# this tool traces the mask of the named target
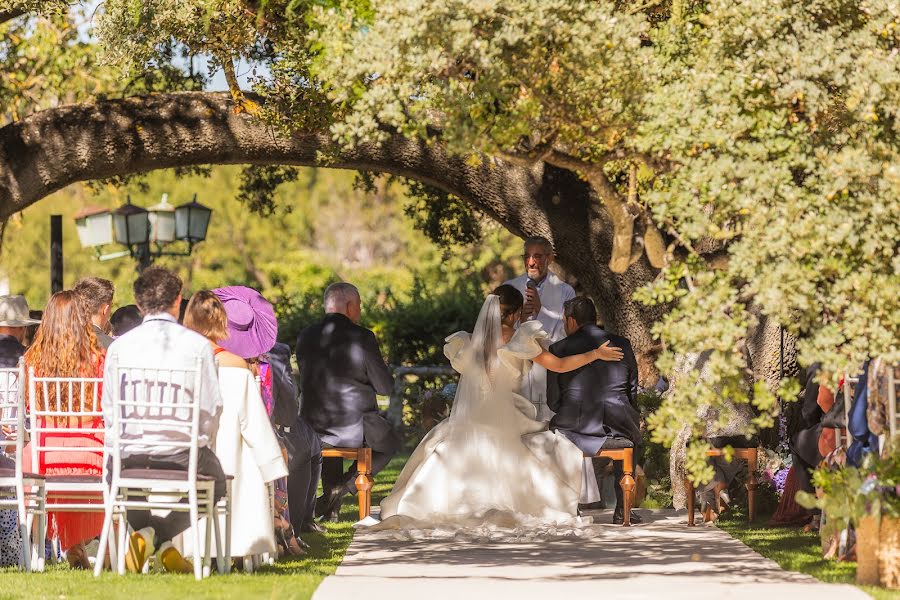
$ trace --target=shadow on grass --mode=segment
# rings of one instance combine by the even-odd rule
[[[759,517],[752,523],[747,522],[745,513],[736,512],[723,518],[717,523],[718,527],[763,556],[772,560],[785,570],[808,574],[823,582],[855,584],[856,562],[840,562],[823,559],[819,533],[804,533],[800,527],[775,528],[766,526],[770,516]],[[887,599],[900,600],[900,592],[869,586],[857,586],[878,600]]]
[[[0,571],[0,600],[27,598],[34,600],[73,600],[77,599],[106,600],[122,599],[133,600],[197,600],[261,598],[276,600],[308,600],[325,577],[334,573],[341,562],[353,536],[352,524],[358,520],[358,510],[354,498],[348,498],[341,510],[340,523],[326,525],[327,531],[323,534],[304,534],[303,539],[311,546],[307,555],[296,559],[282,559],[272,566],[263,567],[251,575],[237,572],[225,577],[215,575],[201,582],[195,581],[192,575],[179,575],[163,573],[117,576],[107,572],[95,579],[90,572],[70,570],[66,565],[50,565],[46,572],[30,574],[11,569]],[[395,458],[377,478],[373,493],[373,505],[377,505],[391,489],[408,457],[404,455]]]

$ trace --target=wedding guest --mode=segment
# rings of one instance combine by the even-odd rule
[[[105,353],[98,343],[90,315],[80,296],[75,291],[61,291],[50,298],[34,341],[24,355],[25,370],[33,369],[36,377],[101,377]],[[59,419],[52,423],[38,423],[43,427],[91,429],[94,433],[60,431],[40,433],[40,445],[54,447],[75,446],[84,447],[84,452],[42,452],[39,456],[39,465],[32,465],[30,448],[25,451],[25,470],[44,475],[102,475],[104,434],[102,417],[79,417],[77,423]],[[84,544],[100,534],[104,516],[102,512],[60,512],[51,510],[48,514],[51,532],[56,534],[69,563],[74,568],[90,569]],[[93,384],[85,384],[85,389],[74,388],[69,398],[69,387],[59,388],[49,385],[46,398],[42,385],[36,388],[36,405],[28,408],[43,410],[58,403],[62,410],[79,410],[82,396],[86,402],[94,399]],[[53,505],[52,495],[48,500],[48,509]],[[96,504],[102,504],[102,498],[95,498]],[[90,410],[96,411],[99,407],[90,406]]]
[[[111,281],[96,277],[87,277],[78,281],[73,289],[85,304],[90,315],[98,342],[102,348],[107,349],[114,339],[107,334],[115,289]]]
[[[313,522],[315,495],[321,469],[321,444],[315,432],[299,415],[298,393],[290,366],[291,348],[275,341],[277,336],[277,322],[271,305],[257,292],[249,288],[237,286],[213,290],[223,303],[228,317],[229,335],[221,344],[248,359],[261,378],[263,399],[272,424],[276,427],[288,457],[288,480],[276,480],[276,499],[279,506],[285,506],[287,510],[276,516],[276,535],[287,553],[295,553],[294,545],[301,546],[301,540],[292,541],[293,533],[322,530]],[[259,338],[265,341],[250,347],[241,343],[253,329],[259,329]]]
[[[17,366],[26,349],[24,343],[26,328],[31,325],[39,323],[41,321],[28,317],[30,313],[26,299],[20,295],[13,296],[0,296],[0,367],[7,368],[13,368]]]
[[[24,344],[27,327],[39,322],[31,318],[27,302],[23,296],[0,296],[0,368],[16,368],[26,349]],[[0,510],[0,568],[18,565],[22,546],[18,528],[18,515],[16,510]],[[15,463],[12,457],[0,454],[0,469],[15,469]],[[6,438],[7,432],[0,432]]]
[[[135,300],[144,317],[142,324],[114,341],[109,348],[104,376],[103,409],[107,424],[112,424],[110,389],[113,390],[116,364],[137,365],[151,369],[175,369],[192,368],[199,361],[201,387],[197,465],[197,473],[214,478],[216,500],[225,495],[226,477],[218,459],[210,447],[215,437],[223,407],[212,349],[208,340],[199,334],[178,324],[177,319],[181,303],[182,281],[176,274],[163,268],[154,266],[146,269],[133,284]],[[171,544],[172,538],[190,526],[189,512],[171,511],[167,516],[155,515],[145,510],[128,510],[127,519],[134,530],[126,557],[126,567],[133,572],[140,572],[145,561],[158,546],[158,562],[168,571],[187,573],[193,572],[193,568]],[[189,450],[170,444],[184,440],[181,433],[154,429],[137,434],[123,431],[121,439],[129,445],[123,450],[122,469],[151,469],[188,470]],[[182,392],[193,394],[194,390],[187,386]]]
[[[204,290],[194,293],[186,309],[184,324],[208,339],[218,364],[218,379],[223,408],[216,437],[216,454],[225,473],[234,477],[232,484],[232,514],[241,516],[232,520],[231,537],[231,556],[250,556],[266,553],[275,553],[277,549],[273,524],[273,508],[266,484],[288,474],[278,441],[271,426],[258,383],[245,358],[258,356],[275,342],[274,311],[257,292],[248,288],[222,288],[245,302],[228,302],[232,312],[229,317],[216,292]],[[268,306],[268,313],[264,315],[258,313],[261,302]]]
[[[549,373],[547,387],[548,407],[555,413],[550,422],[550,429],[561,433],[589,456],[595,455],[600,449],[628,447],[627,440],[634,449],[637,456],[641,444],[640,417],[637,407],[638,380],[636,359],[630,343],[626,338],[609,333],[597,325],[596,309],[591,299],[582,296],[567,300],[563,306],[564,326],[567,337],[551,345],[548,351],[559,357],[571,356],[587,352],[609,341],[621,350],[625,358],[616,362],[595,361],[577,370],[566,373]],[[621,462],[614,462],[616,506],[612,522],[620,524],[624,521],[623,491],[619,482],[623,475]],[[636,513],[631,513],[631,523],[639,523],[643,521]],[[600,461],[595,459],[595,464],[598,468]]]
[[[847,432],[853,438],[847,450],[847,464],[856,467],[861,466],[866,455],[879,453],[879,443],[878,436],[870,430],[868,419],[868,375],[871,359],[867,359],[863,364],[856,383],[853,387],[853,399],[849,408],[847,424]]]
[[[326,315],[321,322],[305,329],[299,334],[296,350],[297,361],[300,368],[301,414],[318,434],[324,447],[360,447],[364,445],[372,448],[372,475],[384,468],[401,446],[401,439],[388,421],[379,414],[375,394],[388,395],[393,389],[393,377],[383,359],[373,332],[359,325],[361,314],[361,300],[357,287],[343,282],[330,285],[325,291],[324,300]],[[336,523],[343,496],[355,492],[356,462],[346,472],[342,472],[342,460],[338,458],[325,458],[322,465],[323,496],[317,501],[317,513]]]
[[[140,311],[136,305],[132,304],[118,308],[110,318],[113,339],[123,335],[141,324],[142,318]]]
[[[522,320],[539,320],[551,343],[561,340],[565,334],[563,323],[563,303],[575,296],[574,289],[549,270],[550,265],[554,262],[554,253],[552,245],[545,237],[530,237],[525,240],[523,257],[526,273],[505,283],[514,287],[522,294],[525,301]],[[552,416],[546,402],[547,372],[545,368],[535,363],[528,376],[523,378],[521,393],[535,405],[538,411],[537,419],[547,421]]]
[[[295,532],[324,532],[323,528],[314,521],[315,498],[322,467],[321,442],[317,434],[299,413],[299,394],[290,366],[291,348],[286,344],[276,343],[270,351],[262,356],[260,362],[269,364],[272,375],[272,389],[273,397],[271,419],[287,451],[289,474],[285,491],[288,501],[289,522]]]

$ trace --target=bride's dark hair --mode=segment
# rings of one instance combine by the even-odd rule
[[[514,287],[508,284],[504,284],[494,289],[492,293],[498,296],[501,310],[501,321],[505,320],[511,315],[523,307],[524,300],[522,294]]]

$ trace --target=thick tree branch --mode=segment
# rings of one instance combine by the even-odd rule
[[[654,345],[649,328],[662,309],[642,307],[632,300],[632,293],[655,275],[646,261],[638,261],[624,273],[614,273],[607,267],[612,251],[611,219],[589,186],[571,170],[538,163],[520,167],[499,159],[484,160],[478,167],[467,164],[465,158],[448,155],[439,144],[392,135],[382,146],[362,145],[346,151],[333,148],[328,130],[300,131],[291,136],[280,136],[248,113],[236,113],[229,93],[184,92],[106,101],[44,110],[0,129],[0,221],[72,183],[173,167],[209,164],[275,164],[330,167],[390,173],[417,180],[454,194],[520,236],[543,235],[555,243],[560,263],[596,299],[601,319],[610,329],[627,336],[639,352]]]
[[[612,221],[613,227],[613,244],[609,267],[614,273],[624,273],[633,262],[632,257],[632,247],[634,235],[634,222],[635,216],[629,209],[628,203],[615,188],[605,174],[601,165],[586,162],[557,150],[552,150],[546,154],[545,159],[549,164],[568,169],[581,173],[587,180],[599,197]]]
[[[10,10],[0,11],[0,25],[17,18],[27,13],[24,9],[8,9]]]

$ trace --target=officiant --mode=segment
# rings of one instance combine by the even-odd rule
[[[538,320],[552,343],[561,340],[565,335],[563,315],[563,303],[576,296],[574,289],[548,269],[554,261],[554,251],[550,241],[542,237],[530,237],[525,240],[523,257],[526,274],[506,282],[520,291],[525,301],[522,320]],[[534,404],[537,412],[537,419],[548,422],[553,415],[547,405],[547,370],[535,363],[527,376],[523,378],[520,393]]]

